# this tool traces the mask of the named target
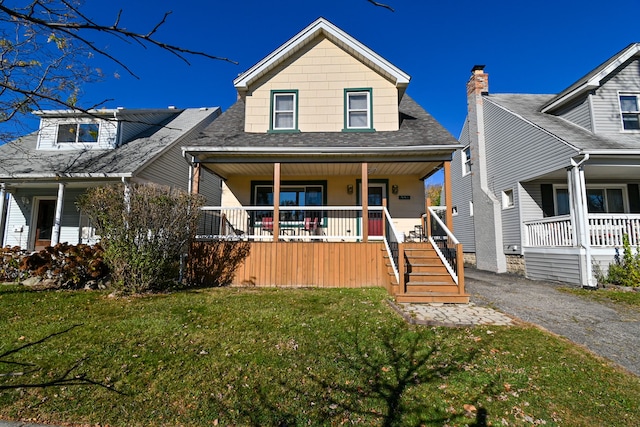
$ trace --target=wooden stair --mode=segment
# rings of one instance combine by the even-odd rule
[[[420,243],[404,243],[405,272],[404,277],[404,293],[401,284],[397,285],[396,301],[403,303],[427,303],[431,302],[448,303],[469,303],[469,295],[460,291],[460,287],[455,282],[442,261],[430,243],[424,242]]]

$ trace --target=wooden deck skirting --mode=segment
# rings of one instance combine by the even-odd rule
[[[338,288],[383,287],[390,291],[391,285],[384,257],[385,252],[383,242],[284,242],[251,242],[251,250],[249,255],[240,266],[237,271],[232,285],[239,286],[292,287],[327,287]]]

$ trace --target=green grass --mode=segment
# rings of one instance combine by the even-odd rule
[[[573,288],[558,288],[562,291],[601,302],[611,302],[624,304],[636,308],[640,308],[640,292],[632,291],[627,291],[621,290],[615,287],[608,287],[606,288],[600,288],[596,290],[589,290]]]
[[[456,329],[408,326],[388,307],[384,290],[216,289],[113,300],[100,292],[32,292],[17,286],[1,286],[0,299],[0,360],[34,364],[28,366],[0,363],[0,373],[34,371],[21,376],[0,376],[0,418],[112,426],[299,425],[416,425],[437,426],[528,425],[545,422],[547,426],[640,425],[640,380],[615,368],[570,343],[532,327],[484,327]],[[13,386],[58,381],[73,367],[67,378],[81,384],[62,384],[33,388]],[[45,338],[42,342],[10,354],[6,352]]]

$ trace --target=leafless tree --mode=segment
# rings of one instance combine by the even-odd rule
[[[92,57],[103,57],[115,63],[132,76],[137,78],[135,72],[113,53],[95,41],[99,37],[107,37],[143,48],[155,47],[167,52],[188,64],[190,57],[197,56],[234,63],[229,59],[167,43],[156,38],[158,30],[166,24],[171,12],[166,12],[153,27],[143,31],[129,30],[121,25],[122,11],[118,12],[108,24],[91,18],[82,12],[83,0],[33,0],[10,3],[4,0],[0,0],[0,124],[11,120],[16,121],[22,115],[37,109],[52,108],[75,109],[86,111],[108,101],[92,105],[81,105],[78,101],[81,85],[102,78],[100,68],[90,66]]]

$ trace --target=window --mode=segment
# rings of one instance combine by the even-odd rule
[[[472,217],[474,216],[473,206],[473,202],[471,201],[469,201],[469,216]]]
[[[626,212],[625,189],[621,187],[608,188],[602,187],[590,187],[586,191],[588,213],[622,213]],[[566,215],[570,214],[570,206],[568,189],[566,187],[562,188],[555,188],[555,209],[556,215]]]
[[[59,124],[58,126],[57,143],[74,143],[78,142],[83,143],[92,143],[98,141],[99,125],[95,123],[72,123],[70,124]]]
[[[470,173],[471,171],[471,150],[469,145],[462,150],[462,175],[464,176]]]
[[[270,130],[275,131],[293,131],[297,130],[298,123],[297,122],[297,91],[272,91],[271,109],[272,113],[271,125]]]
[[[345,89],[345,131],[354,130],[358,131],[367,130],[373,130],[372,117],[372,89]]]
[[[321,212],[305,210],[300,210],[290,209],[291,207],[302,206],[322,206],[325,201],[325,193],[326,185],[324,182],[321,184],[284,182],[280,189],[280,201],[279,206],[287,208],[280,211],[280,221],[303,222],[306,217],[322,217]],[[273,186],[270,184],[254,184],[254,195],[255,205],[260,206],[273,206]],[[262,211],[257,213],[258,221],[264,216],[271,216],[272,212]]]
[[[514,207],[514,199],[513,190],[509,189],[502,192],[502,205],[503,209],[505,209]]]
[[[639,95],[625,94],[620,94],[620,106],[622,119],[623,129],[628,130],[640,130],[640,107],[638,101]]]

